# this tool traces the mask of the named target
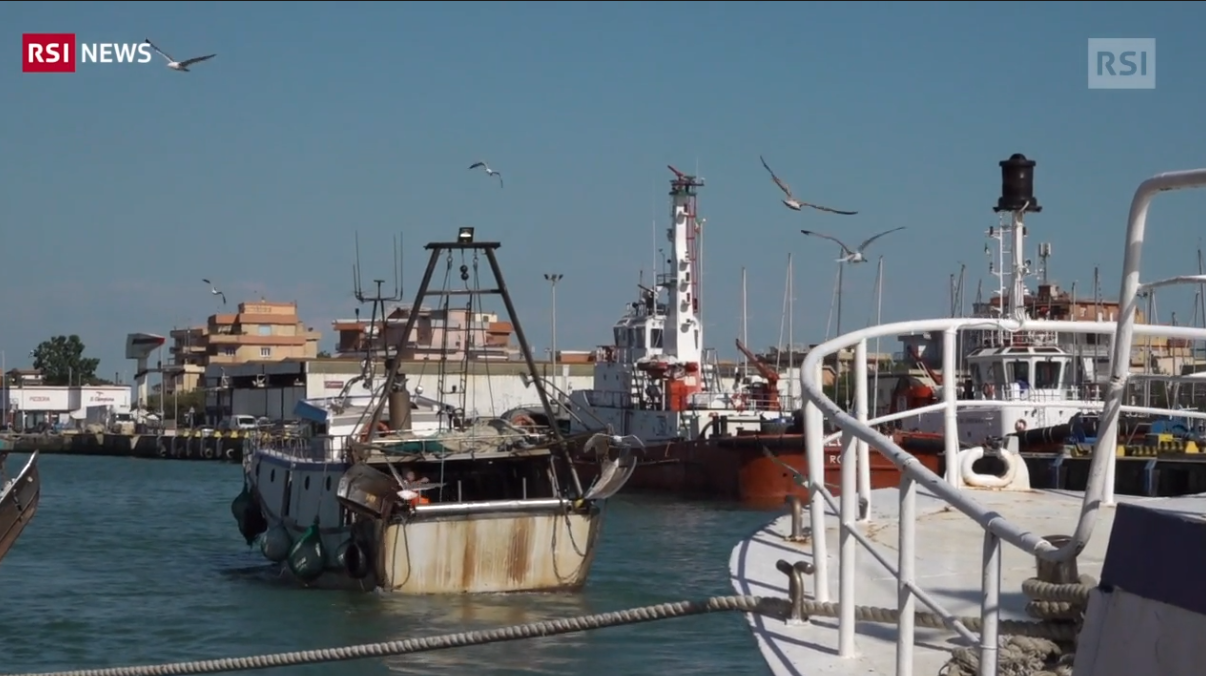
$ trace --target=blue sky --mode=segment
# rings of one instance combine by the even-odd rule
[[[12,64],[0,72],[6,105],[0,108],[0,343],[10,366],[46,336],[78,332],[106,374],[133,370],[122,358],[124,334],[201,322],[218,308],[199,279],[213,278],[232,298],[298,300],[305,320],[330,335],[330,320],[351,315],[352,234],[359,230],[366,276],[388,276],[391,234],[405,232],[406,293],[413,294],[425,256],[418,244],[451,236],[463,224],[505,244],[499,255],[536,349],[548,345],[549,293],[541,272],[565,272],[558,290],[558,343],[568,350],[602,343],[654,257],[651,221],[666,226],[668,162],[706,177],[699,210],[707,218],[705,291],[706,341],[728,356],[740,328],[740,268],[748,267],[749,341],[758,348],[778,342],[787,252],[794,252],[797,342],[823,337],[834,278],[834,247],[798,234],[802,226],[858,240],[888,227],[909,227],[876,243],[886,265],[885,320],[944,313],[949,275],[968,262],[970,290],[987,271],[982,249],[999,188],[998,161],[1020,151],[1037,160],[1036,195],[1046,210],[1030,219],[1031,243],[1053,243],[1052,280],[1089,294],[1094,266],[1101,266],[1103,294],[1116,296],[1127,206],[1138,181],[1160,171],[1206,166],[1206,99],[1198,75],[1206,60],[1206,9],[1194,3],[527,3],[265,3],[28,2],[0,4]],[[83,66],[73,75],[22,74],[16,64],[21,32],[76,32],[82,41],[154,41],[178,57],[217,51],[218,57],[185,74],[150,65]],[[1206,194],[1182,193],[1159,200],[1152,211],[1146,278],[1195,271]],[[1087,90],[1088,37],[1155,37],[1159,59],[1156,90]],[[860,211],[853,217],[788,212],[757,161],[761,153],[804,199]],[[874,264],[847,273],[844,326],[861,325],[871,313]],[[1192,318],[1192,291],[1160,298],[1160,314]],[[505,190],[465,167],[481,157],[506,174]]]

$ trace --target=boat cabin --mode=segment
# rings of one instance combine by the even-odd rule
[[[974,398],[1004,400],[1029,400],[1038,397],[1051,400],[1081,398],[1079,385],[1091,379],[1092,374],[1085,372],[1086,367],[1091,368],[1091,360],[1083,360],[1079,363],[1061,348],[1053,346],[1007,345],[974,350],[966,359],[969,378],[964,381],[960,389],[960,398]]]

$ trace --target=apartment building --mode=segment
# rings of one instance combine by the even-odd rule
[[[415,323],[402,355],[405,360],[447,359],[452,360],[510,360],[519,358],[519,347],[512,339],[513,327],[510,322],[500,321],[496,313],[473,312],[463,308],[435,309],[421,305],[416,312]],[[348,357],[363,356],[367,350],[376,355],[383,354],[386,346],[394,347],[398,344],[412,310],[410,305],[400,305],[389,309],[384,326],[380,320],[374,325],[366,318],[338,319],[333,322],[333,328],[338,333],[337,356]]]
[[[253,362],[316,358],[321,333],[306,325],[299,317],[296,302],[259,301],[239,303],[236,313],[210,315],[206,326],[171,330],[172,375],[167,381],[168,391],[190,391],[199,385],[208,365],[232,365]]]

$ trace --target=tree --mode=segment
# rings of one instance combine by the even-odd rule
[[[34,368],[40,371],[45,384],[50,385],[91,384],[97,383],[96,370],[99,365],[99,359],[83,357],[85,346],[77,335],[68,336],[58,335],[42,342],[32,352]]]
[[[331,358],[331,354],[327,351],[319,351],[316,356],[317,358],[324,359]]]

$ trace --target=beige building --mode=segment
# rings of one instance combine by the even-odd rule
[[[300,320],[295,302],[261,301],[239,303],[236,313],[210,315],[206,326],[174,330],[170,332],[173,377],[167,381],[169,390],[190,391],[196,388],[208,365],[231,365],[255,362],[316,358],[321,334]]]
[[[512,339],[513,327],[510,322],[500,321],[497,314],[472,312],[464,308],[434,309],[422,305],[417,312],[415,323],[403,354],[403,359],[414,360],[446,359],[456,361],[469,360],[510,360],[519,358],[519,347]],[[392,347],[397,345],[411,312],[411,306],[398,306],[391,309],[384,323],[384,331],[380,327],[380,320],[374,326],[366,319],[338,319],[333,322],[333,328],[338,333],[337,356],[362,357],[366,349],[380,355],[386,346]]]

